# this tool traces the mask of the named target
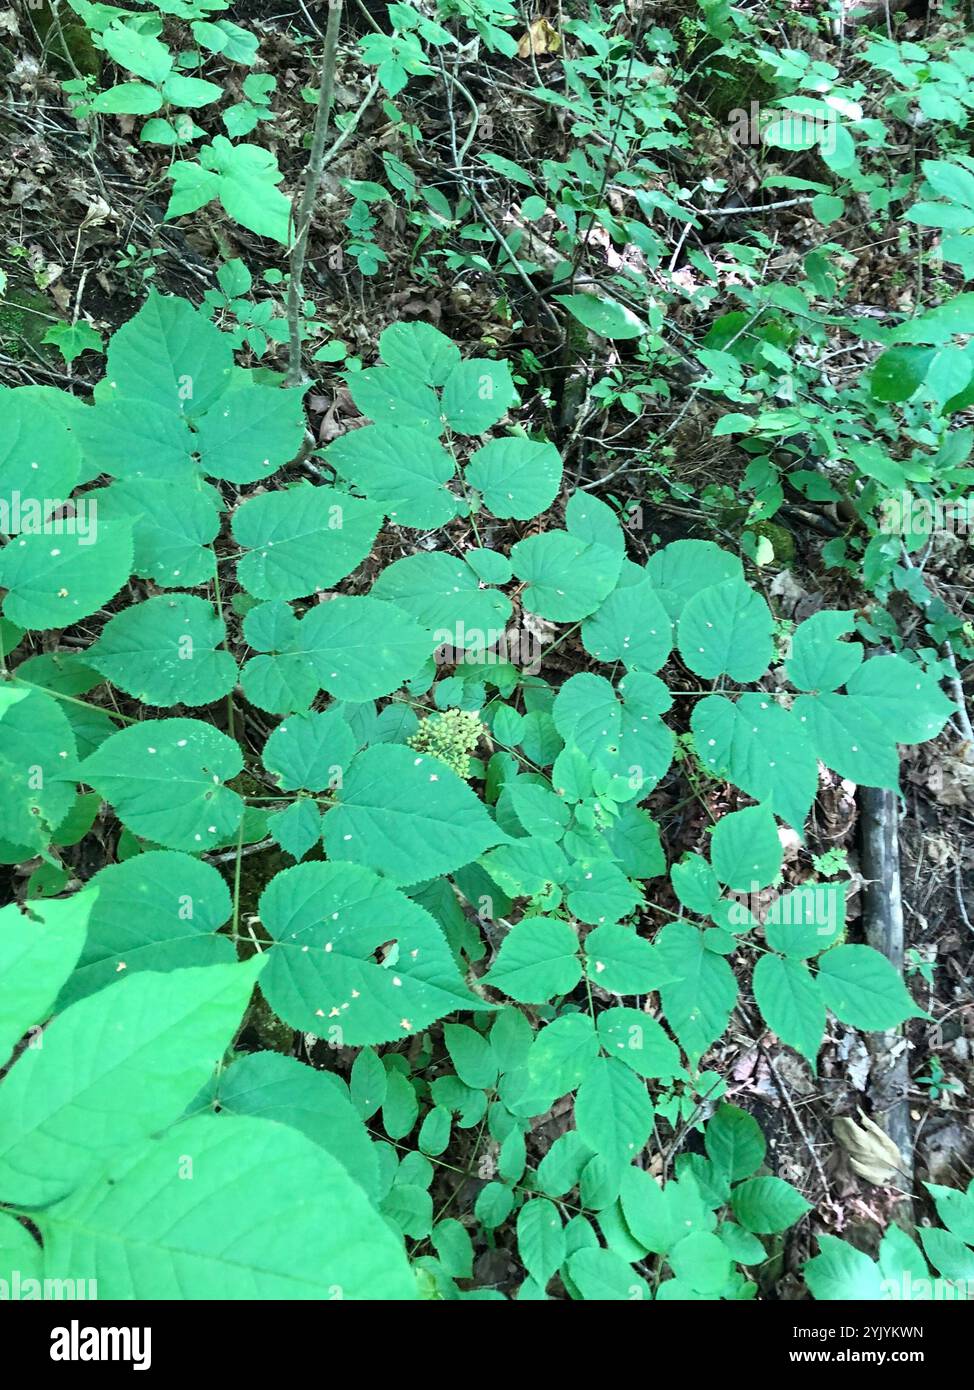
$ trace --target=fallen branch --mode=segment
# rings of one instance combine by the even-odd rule
[[[898,795],[892,790],[860,787],[859,792],[862,872],[866,881],[864,896],[864,926],[868,944],[883,954],[901,975],[904,956],[904,937],[898,835]],[[905,1195],[896,1207],[896,1220],[906,1228],[912,1227],[913,1137],[908,1098],[909,1085],[908,1044],[900,1028],[866,1035],[866,1042],[871,1058],[868,1092],[872,1108],[872,1118],[895,1144],[901,1156]]]

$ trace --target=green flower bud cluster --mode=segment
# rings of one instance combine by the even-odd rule
[[[469,760],[480,738],[486,731],[476,713],[452,708],[440,713],[428,716],[421,721],[417,730],[407,741],[408,745],[417,751],[436,757],[445,763],[460,776],[466,779],[469,775]]]

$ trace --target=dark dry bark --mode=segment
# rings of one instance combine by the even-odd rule
[[[872,788],[859,788],[862,873],[867,881],[864,902],[864,926],[868,944],[883,954],[901,975],[903,966],[904,937],[898,833],[898,795],[894,791]],[[898,1147],[903,1160],[902,1185],[905,1195],[895,1216],[900,1225],[912,1227],[913,1137],[908,1095],[910,1082],[907,1044],[902,1028],[865,1035],[872,1062],[868,1089],[873,1119]]]

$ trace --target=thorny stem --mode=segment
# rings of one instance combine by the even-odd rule
[[[319,76],[319,89],[312,136],[312,142],[304,184],[293,216],[294,240],[290,256],[290,272],[287,306],[289,341],[289,364],[285,385],[299,387],[305,384],[302,362],[301,313],[303,298],[303,273],[314,205],[324,165],[325,142],[333,100],[338,36],[343,0],[328,0],[328,16]]]

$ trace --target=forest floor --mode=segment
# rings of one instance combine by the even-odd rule
[[[747,461],[730,440],[711,435],[721,409],[695,383],[680,353],[646,368],[637,411],[621,399],[634,367],[630,345],[589,339],[580,351],[553,328],[545,306],[556,260],[550,217],[530,224],[537,271],[527,277],[498,271],[493,242],[447,234],[454,264],[426,256],[436,236],[402,188],[371,203],[373,239],[384,255],[376,274],[364,274],[349,253],[347,180],[381,179],[383,154],[402,162],[415,185],[438,187],[452,204],[471,193],[470,174],[457,170],[456,145],[470,140],[462,170],[485,152],[513,162],[545,184],[545,161],[567,162],[579,148],[568,110],[536,101],[533,88],[559,82],[560,54],[545,51],[510,58],[480,49],[462,73],[477,119],[457,92],[435,74],[412,82],[398,102],[399,121],[377,99],[324,176],[309,248],[304,291],[325,334],[371,366],[382,327],[401,318],[430,321],[470,355],[500,348],[519,369],[524,423],[558,444],[569,481],[627,510],[630,556],[642,562],[658,543],[689,537],[723,539],[739,525],[733,491]],[[135,117],[76,121],[61,86],[71,74],[40,8],[0,9],[2,262],[9,281],[0,312],[0,377],[7,385],[53,384],[86,396],[100,376],[98,355],[86,353],[67,363],[43,338],[52,324],[85,322],[106,338],[132,315],[149,284],[199,303],[216,288],[219,265],[239,257],[255,277],[255,298],[283,314],[283,289],[259,276],[281,266],[280,248],[230,222],[213,204],[173,223],[162,219],[171,149],[134,140]],[[903,751],[900,843],[908,980],[928,1015],[905,1024],[917,1177],[965,1187],[974,1175],[974,1001],[974,765],[959,728],[950,722],[936,741]],[[774,1169],[814,1201],[835,1234],[886,1227],[896,1196],[857,1178],[833,1132],[833,1119],[866,1106],[871,1059],[860,1033],[831,1019],[816,1074],[742,1006],[704,1065],[727,1079],[726,1098],[756,1114],[769,1138]],[[696,342],[729,301],[698,298],[701,257],[717,261],[755,229],[744,210],[767,200],[753,151],[727,134],[726,99],[689,82],[674,97],[688,143],[661,156],[678,179],[701,186],[708,176],[726,181],[696,226],[669,224],[670,263],[646,272],[665,286],[673,330]],[[826,234],[800,200],[759,217],[769,273],[782,279],[826,238],[847,263],[846,309],[882,322],[912,310],[925,292],[921,270],[892,222],[880,222],[854,198]],[[262,69],[277,77],[276,121],[266,129],[290,192],[304,169],[310,108],[301,91],[311,85],[324,8],[286,0],[241,0],[227,15],[260,36]],[[823,564],[822,547],[849,526],[842,508],[791,495],[775,520],[788,534],[761,580],[782,615],[799,621],[826,606],[869,611],[874,601],[850,573]],[[806,839],[787,848],[786,872],[799,882],[811,857],[844,852],[853,881],[862,882],[858,788],[824,773]],[[648,801],[670,860],[705,843],[707,812],[676,765]],[[358,415],[336,366],[314,361],[307,409],[315,445],[326,445]],[[974,556],[965,537],[947,537],[925,561],[925,581],[953,609],[969,615]],[[523,188],[481,163],[476,196],[498,231],[523,228]],[[876,349],[837,328],[828,355],[829,384],[839,395],[860,376]],[[373,77],[351,43],[342,42],[335,110],[339,118],[358,109]],[[388,526],[348,591],[364,592],[382,565],[408,552],[416,536]],[[542,673],[555,683],[590,664],[576,633],[543,657]],[[845,42],[819,34],[809,51],[867,82],[850,32]],[[812,1243],[803,1232],[765,1276],[785,1298]],[[585,252],[597,275],[615,269],[620,253],[601,228],[589,225]],[[559,506],[537,522],[498,522],[489,543],[501,548],[560,518]],[[939,23],[934,10],[899,20],[897,39],[924,42]],[[511,1275],[501,1250],[489,1252],[478,1276],[502,1288]],[[286,366],[286,343],[272,343],[249,363],[279,370]],[[704,794],[715,810],[734,809],[734,789],[717,784]],[[77,851],[83,877],[99,868],[99,845],[86,842]],[[376,21],[371,7],[350,8],[349,23],[362,34]],[[671,6],[646,2],[650,22],[672,23]],[[687,674],[674,656],[664,675],[674,691]],[[849,899],[850,930],[857,932],[862,894]],[[561,1130],[553,1113],[539,1142],[549,1144]],[[404,138],[408,121],[422,130],[421,142]],[[675,907],[664,879],[659,908]],[[462,541],[466,522],[458,519],[450,538]],[[917,145],[899,152],[904,161],[920,158]],[[794,156],[786,171],[806,172]],[[232,327],[229,308],[215,320]]]

